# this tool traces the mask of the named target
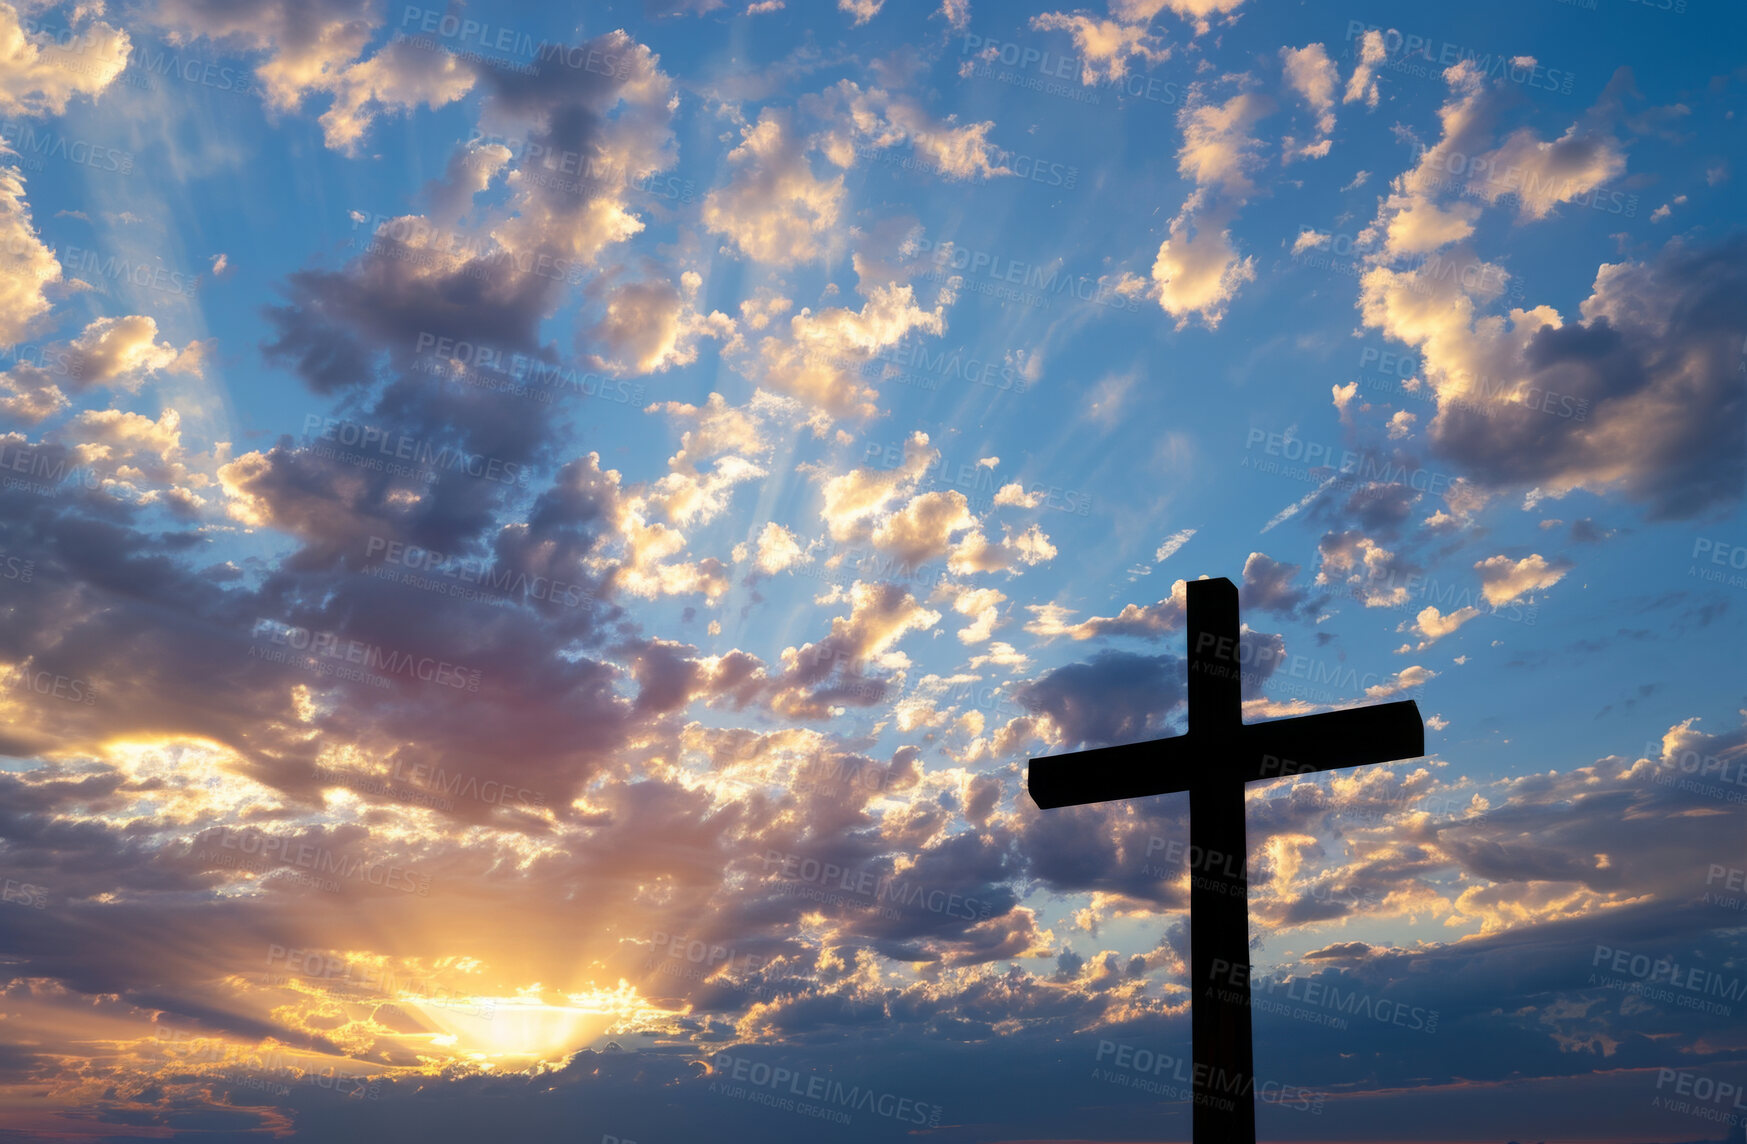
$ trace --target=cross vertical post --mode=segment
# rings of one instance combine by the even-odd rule
[[[1412,700],[1254,724],[1242,723],[1241,637],[1238,590],[1229,579],[1197,580],[1186,585],[1188,727],[1184,735],[1029,760],[1027,787],[1035,803],[1043,809],[1181,792],[1190,794],[1191,1037],[1194,1066],[1193,1138],[1196,1144],[1254,1144],[1255,1119],[1244,803],[1244,783],[1341,767],[1412,758],[1424,754],[1424,723]]]
[[[1191,781],[1190,796],[1191,1035],[1194,1061],[1192,1114],[1195,1141],[1249,1142],[1254,1140],[1253,1051],[1248,992],[1249,946],[1244,805],[1241,784],[1234,794],[1231,777],[1219,767],[1206,767]],[[1187,700],[1189,735],[1202,758],[1215,759],[1233,755],[1242,724],[1239,610],[1238,591],[1228,579],[1189,584]]]

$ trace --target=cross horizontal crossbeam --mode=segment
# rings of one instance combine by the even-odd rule
[[[1261,781],[1292,775],[1417,757],[1424,754],[1424,725],[1416,703],[1410,700],[1238,726],[1236,733],[1221,735],[1187,734],[1136,743],[1089,749],[1072,754],[1032,759],[1028,772],[1028,792],[1041,809],[1189,791],[1194,785]]]

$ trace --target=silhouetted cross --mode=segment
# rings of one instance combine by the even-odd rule
[[[1040,809],[1188,791],[1190,795],[1192,1046],[1194,1065],[1193,1138],[1196,1144],[1254,1144],[1255,1118],[1250,1001],[1244,784],[1294,774],[1411,758],[1424,754],[1424,725],[1415,702],[1410,700],[1249,725],[1241,721],[1238,591],[1228,578],[1194,581],[1186,584],[1188,653],[1187,732],[1181,736],[1030,760],[1027,789]]]

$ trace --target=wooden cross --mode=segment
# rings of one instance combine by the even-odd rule
[[[1194,1067],[1193,1141],[1197,1144],[1254,1144],[1255,1116],[1250,1002],[1244,784],[1288,775],[1423,756],[1425,727],[1413,700],[1248,725],[1241,722],[1238,590],[1228,578],[1188,582],[1186,600],[1188,649],[1187,732],[1180,736],[1029,760],[1028,789],[1037,806],[1044,809],[1187,791],[1190,795],[1190,848],[1191,1026]]]

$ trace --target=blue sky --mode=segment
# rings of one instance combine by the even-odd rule
[[[1110,0],[1107,9],[869,0],[553,8],[170,0],[104,5],[0,4],[0,656],[5,672],[0,1120],[22,1140],[202,1137],[663,1140],[882,1139],[909,1132],[952,1141],[1187,1139],[1187,802],[1181,795],[1040,812],[1023,792],[1027,758],[1182,731],[1184,582],[1224,575],[1242,588],[1247,720],[1413,698],[1427,717],[1426,758],[1249,787],[1249,860],[1261,1135],[1274,1140],[1714,1140],[1742,1115],[1742,838],[1747,307],[1738,201],[1741,15],[1688,0],[1320,10],[1245,0]]]

